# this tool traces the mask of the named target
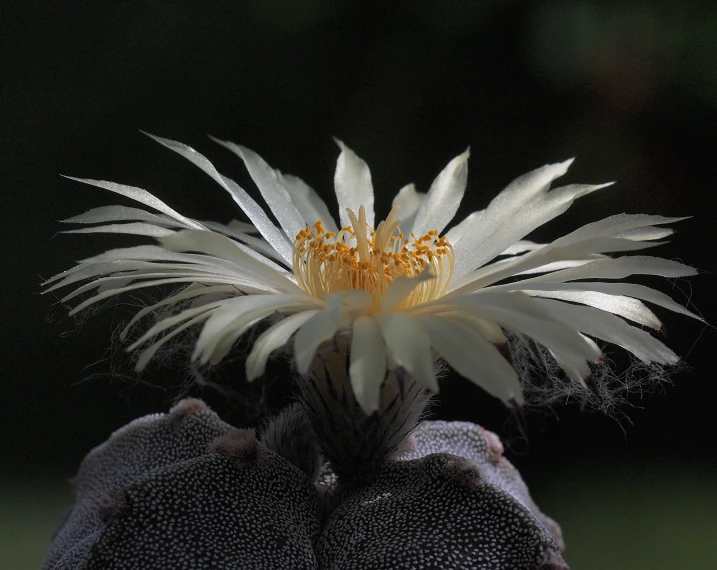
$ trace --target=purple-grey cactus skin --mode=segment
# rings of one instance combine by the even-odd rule
[[[313,448],[302,438],[300,447],[313,455],[309,459],[294,451],[286,440],[293,431],[269,424],[257,438],[252,430],[237,430],[222,421],[199,400],[184,400],[167,413],[141,417],[118,431],[85,458],[75,479],[76,503],[60,522],[42,570],[139,569],[190,570],[208,568],[247,569],[395,569],[410,568],[512,570],[568,569],[560,554],[559,528],[536,508],[516,470],[503,457],[498,437],[470,423],[424,422],[413,432],[407,451],[397,460],[388,462],[373,480],[339,484],[326,465],[318,476]],[[275,420],[297,426],[297,406]]]

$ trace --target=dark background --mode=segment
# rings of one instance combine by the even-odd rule
[[[211,376],[188,375],[181,359],[136,377],[121,349],[110,350],[112,329],[134,312],[126,302],[114,305],[87,321],[72,320],[53,296],[39,296],[40,281],[71,266],[77,260],[126,242],[116,237],[58,236],[59,220],[100,205],[130,201],[60,178],[59,174],[105,179],[147,188],[186,216],[224,221],[241,214],[228,196],[197,168],[138,133],[141,129],[190,144],[214,160],[220,170],[253,191],[240,163],[205,137],[208,133],[256,149],[271,165],[306,179],[336,210],[331,186],[337,150],[330,137],[339,136],[371,165],[379,214],[386,214],[396,190],[412,180],[423,191],[449,159],[471,146],[469,186],[460,215],[482,207],[513,178],[537,166],[577,156],[566,182],[619,181],[615,186],[580,200],[569,212],[533,235],[537,240],[552,239],[587,222],[618,212],[696,216],[680,225],[671,242],[653,253],[695,265],[704,272],[691,280],[649,282],[714,322],[717,101],[717,9],[707,2],[531,2],[480,0],[369,2],[253,1],[177,2],[0,2],[0,181],[2,193],[2,344],[5,363],[0,400],[0,465],[6,512],[0,511],[0,530],[12,531],[19,547],[0,554],[15,557],[16,568],[39,558],[49,539],[48,523],[68,496],[46,501],[43,489],[62,488],[86,452],[137,415],[166,410],[180,393],[201,395],[235,423],[248,421],[267,406],[276,406],[291,390],[278,362],[260,387],[242,388],[242,360],[227,363]],[[436,416],[480,422],[505,438],[540,504],[564,526],[573,567],[707,568],[714,559],[717,507],[714,329],[660,309],[666,341],[689,365],[656,393],[634,395],[616,419],[570,406],[528,416],[528,442],[520,439],[506,409],[464,380],[452,376],[444,382]]]

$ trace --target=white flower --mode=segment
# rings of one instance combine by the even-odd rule
[[[285,317],[265,331],[254,343],[245,365],[248,379],[263,375],[268,356],[292,338],[297,369],[306,375],[318,348],[341,330],[351,330],[349,378],[358,401],[366,413],[377,409],[380,388],[387,371],[401,366],[427,388],[437,392],[432,349],[445,359],[455,370],[505,402],[519,406],[523,400],[518,375],[496,347],[506,343],[505,329],[525,335],[549,350],[569,378],[581,384],[590,374],[589,363],[600,363],[602,354],[594,339],[617,344],[647,363],[676,364],[678,356],[636,324],[659,330],[661,322],[642,300],[699,319],[662,292],[620,280],[636,273],[673,278],[695,274],[694,268],[650,255],[610,258],[604,254],[645,249],[672,232],[659,226],[685,218],[620,214],[586,225],[546,245],[522,240],[527,234],[567,210],[575,199],[609,185],[572,185],[548,190],[552,182],[566,172],[572,161],[546,165],[516,179],[483,210],[474,213],[444,233],[458,209],[466,187],[468,150],[451,161],[424,195],[410,185],[400,190],[385,221],[375,224],[372,180],[367,164],[341,142],[334,184],[339,207],[339,225],[330,215],[324,202],[304,181],[272,169],[255,152],[228,142],[217,141],[241,157],[279,226],[238,184],[220,174],[203,155],[178,142],[152,137],[200,167],[230,193],[264,239],[249,235],[253,228],[245,224],[222,225],[185,218],[146,191],[105,181],[79,180],[121,194],[153,208],[157,213],[121,206],[101,207],[65,221],[104,224],[74,231],[131,233],[156,237],[159,245],[116,249],[80,262],[76,267],[50,279],[53,289],[88,280],[62,301],[98,287],[100,293],[78,305],[73,313],[113,295],[155,285],[190,283],[186,288],[137,313],[122,335],[142,317],[165,306],[184,303],[178,313],[161,320],[131,345],[130,350],[148,343],[136,366],[141,369],[163,343],[192,325],[204,323],[192,356],[199,363],[216,363],[225,357],[239,337],[257,322],[277,313]]]

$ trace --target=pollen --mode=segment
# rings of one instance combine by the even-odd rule
[[[324,300],[328,294],[359,289],[369,291],[373,296],[372,312],[379,310],[381,296],[392,282],[400,276],[415,277],[428,268],[434,278],[420,282],[410,295],[401,302],[397,309],[403,309],[430,301],[441,296],[449,284],[454,264],[453,248],[446,238],[438,236],[438,231],[432,230],[418,237],[411,233],[406,237],[400,230],[400,222],[397,218],[398,206],[394,207],[385,220],[380,223],[375,230],[367,224],[364,207],[360,206],[358,217],[351,209],[347,209],[350,224],[336,233],[326,231],[321,220],[297,233],[293,249],[293,269],[299,286],[312,296]]]

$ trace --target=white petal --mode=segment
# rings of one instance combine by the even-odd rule
[[[332,294],[327,297],[324,310],[319,312],[314,316],[298,330],[294,343],[296,365],[299,373],[303,375],[307,374],[319,346],[332,338],[338,329],[349,326],[354,319],[364,314],[370,306],[372,301],[371,294],[363,290],[353,290],[347,292]]]
[[[334,180],[335,189],[339,207],[340,223],[343,228],[350,224],[346,208],[358,213],[360,206],[364,206],[366,213],[366,219],[369,226],[374,228],[374,195],[370,171],[368,165],[341,141],[335,139],[341,150],[338,160]]]
[[[71,316],[80,312],[91,305],[102,301],[112,296],[139,289],[149,287],[172,284],[190,283],[195,282],[203,277],[202,275],[185,275],[176,278],[158,279],[139,283],[135,283],[127,286],[106,290],[92,297],[87,299],[71,310],[68,314]],[[211,278],[212,283],[234,284],[232,280],[219,278]],[[68,296],[72,298],[75,294]]]
[[[526,285],[535,282],[563,282],[581,279],[623,279],[633,274],[652,275],[673,278],[695,275],[697,271],[693,268],[675,261],[651,256],[627,256],[613,259],[596,260],[586,264],[521,281],[521,285]]]
[[[296,330],[304,324],[318,312],[317,310],[309,310],[291,315],[283,319],[278,323],[265,331],[259,338],[254,341],[252,349],[246,361],[246,376],[249,381],[256,379],[264,374],[267,360],[273,351],[285,345]]]
[[[274,224],[259,205],[237,184],[232,180],[220,174],[209,160],[191,147],[172,140],[145,133],[161,144],[183,156],[197,166],[223,187],[229,193],[262,235],[290,267],[292,262],[292,243],[286,235],[278,228]]]
[[[681,221],[688,218],[669,217],[641,214],[617,214],[595,222],[589,223],[553,242],[556,245],[564,245],[574,243],[583,240],[600,237],[620,237],[620,234],[626,233],[650,226],[659,225]]]
[[[653,361],[662,364],[675,364],[679,359],[669,348],[646,332],[628,324],[621,319],[609,313],[590,307],[573,305],[547,299],[536,300],[542,304],[557,317],[588,335],[620,346],[631,352],[641,360],[647,362]]]
[[[515,273],[517,276],[539,274],[537,273],[548,273],[583,265],[599,259],[608,259],[608,256],[600,254],[590,254],[587,258],[576,260],[567,260],[549,263]]]
[[[481,319],[490,320],[527,335],[549,349],[553,349],[564,354],[570,354],[597,362],[601,356],[593,347],[586,343],[576,328],[557,319],[541,304],[541,300],[532,298],[522,293],[500,293],[480,292],[475,294],[446,298],[425,305],[425,311],[437,311],[445,306],[445,311],[459,311],[470,312]]]
[[[183,267],[169,264],[170,270],[166,271],[152,270],[119,272],[97,278],[80,286],[62,298],[63,303],[81,294],[101,286],[105,289],[115,290],[119,288],[127,289],[122,283],[127,282],[142,281],[141,287],[154,286],[156,282],[169,278],[181,279],[181,282],[187,282],[196,281],[204,283],[230,283],[238,290],[251,289],[260,292],[276,292],[276,290],[254,280],[244,278],[222,272],[220,267],[216,272],[203,270],[201,265],[198,270],[191,267]],[[52,287],[48,291],[69,285],[78,276],[85,278],[78,272]],[[161,264],[147,264],[159,266]]]
[[[173,234],[175,231],[152,224],[137,222],[121,224],[109,224],[85,228],[70,230],[66,230],[59,233],[71,234],[94,233],[111,233],[141,235],[152,237],[163,237]]]
[[[137,312],[130,321],[120,333],[120,339],[124,340],[131,329],[137,322],[145,316],[153,312],[160,307],[173,304],[195,297],[214,293],[233,294],[237,293],[236,287],[227,285],[211,286],[205,286],[195,283],[188,286],[178,293],[170,296],[156,303],[146,307]]]
[[[265,312],[261,312],[257,318],[249,318],[243,321],[240,327],[238,323],[219,338],[205,362],[211,365],[215,365],[222,361],[231,351],[233,347],[239,338],[256,324],[268,316]]]
[[[208,318],[208,314],[204,313],[191,319],[185,323],[177,327],[169,333],[163,336],[146,349],[142,351],[138,360],[135,365],[135,371],[140,372],[143,370],[159,349],[173,338],[188,328],[197,324]]]
[[[392,202],[392,206],[398,206],[399,208],[397,219],[399,219],[401,231],[406,235],[411,233],[416,215],[422,202],[426,198],[426,193],[417,192],[414,184],[408,184],[399,190]]]
[[[656,329],[660,329],[662,324],[655,314],[637,299],[621,296],[610,295],[593,291],[541,291],[521,289],[526,294],[539,297],[550,298],[582,304],[597,308],[626,318],[640,324]]]
[[[531,241],[525,240],[520,240],[509,247],[501,253],[501,255],[512,256],[527,252],[534,251],[543,248],[548,244],[540,243],[536,243]]]
[[[352,387],[357,401],[365,413],[369,415],[378,409],[380,389],[386,374],[386,352],[384,340],[379,325],[373,317],[363,316],[354,320],[351,347],[351,360],[349,374]]]
[[[252,251],[244,250],[247,254],[255,256],[251,251],[258,252],[264,257],[265,256],[283,263],[283,258],[262,238],[246,234],[246,226],[250,225],[239,222],[232,222],[228,225],[210,221],[201,222],[208,228],[213,231],[240,241],[248,245]],[[250,231],[256,231],[252,225]],[[244,228],[243,231],[237,228]]]
[[[265,289],[280,290],[277,285],[268,284],[265,279],[251,276],[245,267],[229,260],[207,255],[178,253],[156,246],[137,246],[130,248],[122,248],[111,250],[97,256],[81,261],[78,265],[47,280],[42,286],[61,280],[44,292],[51,291],[78,281],[101,275],[116,275],[123,273],[146,276],[156,270],[173,270],[181,274],[206,273],[208,279],[210,274],[236,279],[237,285],[247,283],[261,285]],[[269,267],[292,282],[292,276],[272,263]],[[241,244],[234,244],[243,251]]]
[[[217,233],[192,230],[181,230],[170,236],[159,238],[161,245],[170,250],[179,252],[193,251],[207,254],[231,261],[263,281],[272,284],[283,291],[293,293],[304,292],[297,285],[270,266],[250,256],[239,247],[237,243]]]
[[[552,283],[532,283],[523,287],[524,282],[519,281],[515,283],[491,287],[491,291],[500,290],[521,290],[525,288],[542,291],[595,291],[614,296],[623,296],[632,297],[656,304],[677,313],[685,315],[703,321],[702,317],[691,312],[660,291],[642,285],[627,283],[582,282]]]
[[[400,312],[381,312],[374,314],[385,340],[388,354],[420,383],[436,394],[439,389],[435,374],[431,351],[431,342],[429,334],[418,319],[406,313]]]
[[[572,160],[563,163],[548,165],[524,175],[513,182],[492,201],[481,218],[481,223],[475,230],[465,234],[454,247],[456,258],[454,278],[458,279],[486,263],[533,230],[567,210],[575,199],[609,185],[571,185],[548,191],[550,183],[556,178],[564,174]]]
[[[270,209],[289,238],[294,238],[298,232],[305,228],[304,220],[294,204],[289,193],[280,180],[277,172],[273,169],[255,152],[247,148],[228,141],[224,141],[211,137],[214,141],[228,149],[242,159],[249,173]]]
[[[634,251],[660,245],[660,242],[642,241],[609,237],[590,237],[571,243],[561,243],[561,239],[524,255],[502,260],[482,267],[451,283],[450,290],[452,294],[464,294],[472,292],[513,276],[532,271],[546,272],[557,266],[547,267],[553,264],[567,261],[572,266],[577,259],[582,264],[587,258],[607,252],[615,252]]]
[[[463,197],[467,183],[469,148],[464,153],[454,158],[435,179],[419,208],[412,229],[416,236],[422,236],[430,230],[437,230],[440,234],[455,215]]]
[[[626,239],[630,239],[638,241],[662,239],[671,235],[674,234],[674,230],[670,228],[663,228],[652,226],[648,226],[639,228],[627,231],[616,236]]]
[[[227,223],[227,227],[228,227],[238,232],[247,233],[256,233],[257,230],[252,224],[243,222],[233,219]]]
[[[535,229],[566,211],[573,203],[575,199],[611,185],[603,184],[601,185],[573,185],[557,188],[547,193],[537,196],[509,218],[501,218],[501,222],[494,232],[482,242],[483,246],[477,245],[473,250],[477,256],[469,262],[462,262],[456,277],[460,277],[466,272],[483,265],[498,255],[516,241],[522,238]]]
[[[551,182],[566,173],[574,158],[562,163],[551,164],[541,167],[519,177],[512,182],[492,200],[482,216],[480,226],[474,223],[470,224],[471,231],[464,234],[462,239],[452,242],[456,250],[457,258],[461,258],[466,254],[475,250],[477,245],[483,244],[490,236],[507,223],[515,224],[514,217],[539,195],[547,192]],[[459,277],[471,270],[469,269],[457,276]],[[476,264],[473,268],[480,266]]]
[[[381,310],[388,311],[394,310],[407,296],[411,294],[420,283],[435,278],[428,265],[420,274],[414,277],[400,276],[392,281],[380,298],[380,304]]]
[[[587,389],[587,385],[585,381],[591,374],[591,370],[587,361],[582,358],[576,358],[569,355],[565,356],[555,351],[549,351],[558,364],[569,378],[581,385],[585,389]]]
[[[84,179],[68,176],[64,176],[65,178],[105,189],[130,198],[153,208],[169,216],[191,228],[201,229],[201,224],[183,216],[171,208],[166,204],[144,189],[100,180]]]
[[[322,221],[323,225],[327,232],[338,233],[338,228],[325,203],[314,190],[298,177],[277,172],[279,179],[287,189],[295,206],[302,216],[307,226],[312,226],[318,221]]]
[[[82,214],[78,215],[62,220],[63,223],[77,223],[82,224],[101,223],[113,221],[144,221],[160,225],[165,225],[172,227],[197,228],[197,226],[192,226],[184,223],[177,219],[164,215],[153,214],[142,209],[117,205],[113,205],[94,208]],[[200,226],[203,225],[195,220],[190,220]]]
[[[285,311],[289,312],[316,309],[317,305],[315,301],[306,295],[282,295],[271,294],[267,295],[253,295],[233,298],[221,301],[221,311],[216,311],[205,324],[200,334],[192,355],[192,360],[199,360],[203,365],[214,359],[214,352],[224,337],[243,329],[251,322],[262,319],[277,311]]]
[[[459,223],[446,232],[445,237],[454,248],[458,242],[466,235],[469,235],[476,231],[480,224],[480,221],[486,210],[479,210],[470,214]]]
[[[214,311],[220,307],[221,303],[217,302],[199,307],[186,309],[175,315],[160,320],[130,345],[126,350],[132,351],[164,331],[190,319],[200,316],[204,319],[209,318]]]
[[[455,312],[440,312],[441,318],[446,318],[456,322],[462,323],[469,328],[476,331],[492,343],[496,345],[505,344],[507,340],[499,324],[493,321],[478,318],[471,314]],[[422,313],[415,312],[417,314],[432,314],[430,309]]]
[[[446,317],[433,315],[419,318],[424,327],[428,330],[433,348],[460,374],[480,386],[490,394],[508,403],[513,398],[518,405],[522,404],[522,393],[517,374],[513,368],[503,357],[493,344],[487,341],[480,333],[461,322]]]

